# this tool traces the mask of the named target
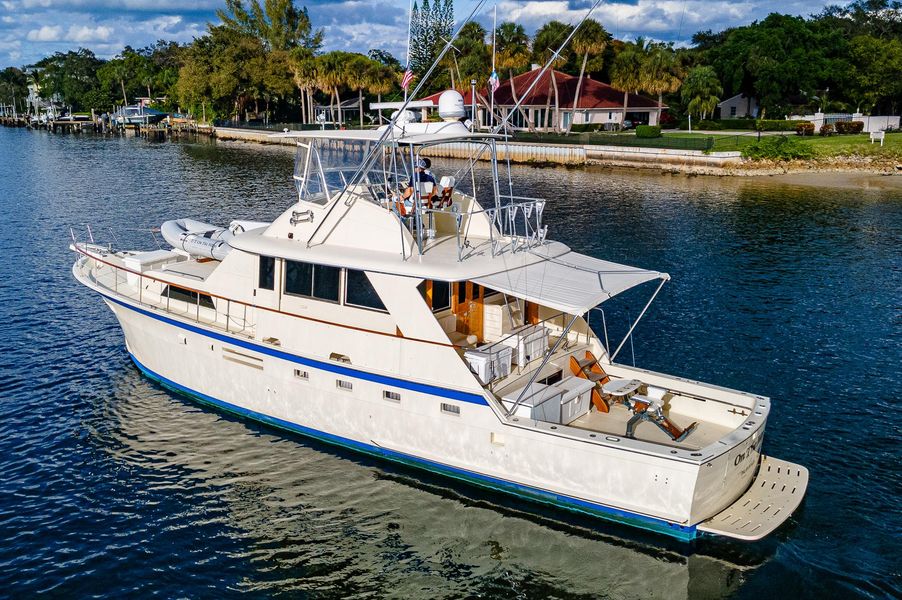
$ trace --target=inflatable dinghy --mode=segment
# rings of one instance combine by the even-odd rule
[[[221,227],[191,219],[179,219],[164,222],[161,228],[161,234],[167,243],[176,248],[184,251],[195,257],[210,258],[222,261],[231,249],[228,243],[229,239],[243,232],[269,226],[269,223],[261,222],[236,220],[232,221],[228,228]]]

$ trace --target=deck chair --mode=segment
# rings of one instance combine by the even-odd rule
[[[569,366],[574,376],[586,379],[593,382],[595,386],[592,390],[592,402],[597,411],[606,413],[610,411],[610,407],[608,402],[604,397],[601,391],[601,386],[610,381],[610,378],[598,362],[598,360],[591,351],[585,350],[584,359],[580,360],[571,354]]]

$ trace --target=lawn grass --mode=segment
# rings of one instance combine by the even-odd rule
[[[704,150],[705,140],[713,140],[713,145],[707,149],[714,152],[742,151],[745,147],[758,141],[758,132],[743,131],[739,132],[700,133],[682,131],[664,130],[662,137],[645,140],[636,138],[633,131],[580,134],[574,133],[568,136],[559,134],[543,133],[529,134],[520,132],[513,140],[536,143],[567,144],[611,144],[627,146],[639,146]],[[792,133],[785,133],[812,147],[816,158],[826,159],[845,156],[861,156],[902,160],[902,133],[887,133],[883,148],[877,143],[870,143],[869,134],[799,137]],[[614,137],[623,139],[616,144]]]

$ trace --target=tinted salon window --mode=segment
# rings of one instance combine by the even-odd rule
[[[319,265],[314,265],[313,270],[313,297],[334,302],[339,302],[339,289],[341,269],[339,268]]]
[[[347,269],[346,304],[383,311],[387,310],[384,305],[365,272],[357,270]]]
[[[272,257],[259,256],[259,275],[258,288],[272,290],[274,289],[275,269],[275,259]]]
[[[312,296],[312,285],[313,265],[295,261],[285,260],[285,293],[299,295],[308,296]]]

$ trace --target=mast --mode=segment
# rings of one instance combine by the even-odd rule
[[[406,54],[406,64],[405,75],[406,77],[406,72],[410,70],[410,62],[411,64],[410,55],[411,40],[412,18],[413,4],[415,0],[410,0],[409,4],[408,19],[407,47]],[[404,101],[407,102],[408,92],[408,88],[404,87]]]
[[[490,96],[490,103],[489,126],[490,131],[494,126],[494,102],[495,82],[497,78],[496,69],[496,41],[497,19],[497,1],[494,5],[493,16],[492,43],[492,70],[491,77],[492,81],[489,82]]]

